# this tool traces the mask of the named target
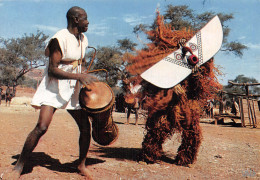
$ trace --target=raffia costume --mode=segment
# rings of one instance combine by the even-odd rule
[[[163,144],[167,138],[171,137],[174,133],[179,132],[182,139],[175,160],[177,164],[184,165],[192,164],[196,161],[202,138],[202,132],[199,124],[200,116],[202,112],[201,107],[205,106],[208,99],[215,99],[216,92],[222,87],[218,82],[215,73],[219,73],[215,67],[212,59],[201,66],[198,72],[189,76],[183,81],[172,88],[167,89],[163,89],[156,87],[149,83],[144,81],[142,82],[143,88],[143,95],[147,95],[145,106],[148,110],[148,115],[145,128],[145,135],[142,144],[142,149],[140,153],[139,160],[145,161],[148,163],[153,163],[161,158],[163,154]],[[194,32],[185,29],[181,30],[175,30],[171,25],[165,24],[162,16],[160,16],[158,11],[156,23],[156,28],[153,30],[145,32],[151,41],[146,48],[136,52],[134,56],[127,53],[123,57],[129,64],[127,68],[128,72],[135,76],[132,81],[140,78],[140,74],[178,48],[178,43],[182,38],[189,40],[194,34]]]
[[[45,70],[44,76],[32,100],[31,105],[36,108],[40,108],[42,105],[46,105],[54,107],[54,108],[71,110],[76,109],[81,109],[79,102],[80,82],[76,80],[70,79],[58,79],[54,77],[50,77],[48,74],[48,65]],[[61,64],[59,64],[58,68],[64,71],[72,73],[81,73],[81,65],[75,66],[70,63],[62,63],[74,60],[80,60],[83,56],[85,54],[85,50],[88,45],[88,40],[86,36],[81,33],[80,40],[76,40],[78,39],[66,29],[62,29],[55,34],[51,39],[57,39],[59,43],[60,48],[62,52],[62,57]]]

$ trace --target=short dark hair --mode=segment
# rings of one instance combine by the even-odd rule
[[[83,10],[85,13],[85,10],[84,9],[77,6],[74,6],[70,8],[67,13],[66,16],[68,22],[72,19],[76,17],[80,17],[79,16]]]

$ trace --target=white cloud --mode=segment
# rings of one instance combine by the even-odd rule
[[[111,16],[112,17],[106,17],[107,20],[117,20],[118,18],[119,17],[115,17]]]
[[[43,1],[47,2],[45,1],[58,2],[64,2],[68,1],[66,2],[72,1],[74,0],[0,0],[0,2],[9,2],[13,1],[16,2],[14,1],[20,2],[18,1],[29,2],[37,2],[35,3],[41,2],[45,2]]]
[[[246,36],[242,36],[237,39],[241,40],[246,39]]]
[[[88,34],[92,34],[100,36],[104,36],[108,33],[109,29],[109,28],[105,23],[93,24],[91,23],[87,32]],[[33,27],[38,29],[41,30],[50,31],[55,33],[61,29],[63,28],[53,27],[55,26],[49,26],[37,24],[36,24],[34,25],[33,26]]]
[[[161,6],[159,2],[158,2],[156,6],[156,9],[160,9],[160,5]]]
[[[37,25],[34,25],[32,26],[40,30],[45,30],[53,32],[56,32],[62,28],[55,27],[53,26],[49,26],[36,24]]]
[[[147,19],[151,18],[149,17],[143,16],[139,16],[136,14],[126,14],[123,18],[124,21],[132,26],[135,26],[142,23],[147,22]]]
[[[125,15],[123,18],[124,21],[132,26],[134,26],[141,23],[141,21],[140,17],[138,17],[135,15]]]
[[[107,25],[103,23],[99,24],[91,24],[91,26],[89,26],[89,28],[87,32],[87,33],[92,34],[98,35],[101,36],[105,36],[105,35],[108,31],[109,29]]]
[[[21,2],[19,1],[28,2],[33,2],[37,3],[42,2],[61,2],[66,3],[64,2],[74,1],[72,0],[0,0],[0,7],[4,5],[4,2]]]
[[[120,19],[118,17],[110,16],[111,17],[106,17],[101,20],[100,23],[102,23],[106,24],[110,22],[110,21],[114,21]],[[92,24],[91,23],[91,25],[92,25]]]
[[[48,1],[53,3],[54,2],[65,2],[63,3],[72,1],[74,0],[23,0],[25,1],[32,2],[36,2],[36,3],[40,2],[44,2]]]
[[[249,43],[245,45],[247,46],[247,47],[251,49],[255,49],[260,50],[260,43],[258,44]]]
[[[236,0],[229,0],[229,2],[240,3],[256,3],[260,2],[260,0],[238,0],[240,1]],[[226,3],[228,1],[224,0],[217,0],[222,3]],[[207,1],[206,2],[207,4]]]

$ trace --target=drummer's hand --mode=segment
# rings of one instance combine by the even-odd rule
[[[91,90],[89,86],[90,85],[93,83],[98,81],[98,79],[96,77],[89,74],[81,74],[81,78],[80,76],[79,81],[85,86],[87,86],[85,87],[89,90]]]

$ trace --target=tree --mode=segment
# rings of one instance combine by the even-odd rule
[[[99,69],[105,69],[105,71],[100,71],[98,74],[99,78],[104,81],[107,80],[107,82],[111,87],[115,86],[116,85],[119,78],[118,71],[119,70],[122,63],[122,54],[117,47],[112,47],[109,46],[105,47],[98,47],[97,50],[96,56],[94,60],[94,62],[90,69],[90,71],[96,70]],[[87,55],[88,58],[92,58],[92,56],[93,52],[89,52]]]
[[[104,81],[106,80],[106,76],[108,77],[107,79],[107,83],[112,87],[116,86],[119,82],[120,81],[122,76],[125,72],[125,70],[126,62],[121,59],[123,59],[123,55],[125,52],[129,53],[133,51],[137,45],[137,44],[126,38],[124,39],[116,41],[118,46],[110,46],[98,47],[96,51],[96,54],[93,65],[91,66],[90,71],[100,69],[104,69],[107,71],[100,71],[98,74],[100,79]],[[93,55],[93,52],[89,52],[86,57],[92,59]]]
[[[223,90],[228,93],[245,94],[246,94],[246,91],[245,86],[237,86],[227,85],[223,87]],[[258,83],[258,81],[254,78],[245,77],[244,75],[239,75],[233,80],[231,80],[232,82],[237,83]],[[260,95],[260,88],[257,86],[249,86],[249,94],[254,95]],[[227,97],[231,98],[230,96]]]
[[[129,39],[125,38],[126,39],[118,40],[117,43],[119,47],[119,48],[123,54],[124,58],[123,56],[122,59],[126,58],[134,52],[137,45],[137,44],[133,42]],[[124,60],[123,60],[121,65],[120,68],[121,72],[120,70],[120,78],[121,76],[120,81],[121,79],[120,84],[122,87],[123,85],[123,84],[122,80],[128,76],[129,75],[131,74],[128,74],[125,68],[128,64],[128,62]]]
[[[131,52],[135,50],[135,48],[137,45],[137,44],[132,42],[130,39],[126,38],[125,39],[119,40],[117,42],[118,46],[120,47],[118,48],[125,52],[131,51]]]
[[[126,39],[118,40],[117,43],[119,49],[122,53],[124,57],[126,57],[130,55],[135,51],[137,44],[133,42],[129,39],[125,38]],[[121,73],[121,74],[125,76],[126,72],[125,67],[127,66],[128,62],[126,61],[122,61],[122,63],[120,67]],[[122,58],[123,60],[123,57]]]
[[[244,45],[238,42],[228,42],[228,37],[230,32],[230,28],[225,24],[230,21],[235,18],[234,17],[232,13],[230,14],[219,13],[211,12],[205,12],[200,14],[196,14],[192,9],[185,5],[181,6],[178,6],[168,5],[164,14],[163,15],[166,22],[167,23],[173,26],[175,30],[179,30],[183,28],[191,29],[195,31],[199,30],[200,29],[211,19],[216,15],[218,15],[222,23],[223,29],[224,38],[223,43],[221,50],[223,51],[230,52],[237,56],[242,57],[243,53],[243,51],[247,49],[247,46]],[[153,24],[149,26],[140,24],[134,28],[133,32],[138,36],[138,32],[139,33],[148,29],[148,28],[152,29],[156,28],[156,23],[153,23]]]
[[[1,42],[0,55],[0,67],[1,79],[2,83],[7,84],[12,84],[18,85],[23,79],[25,74],[32,70],[41,66],[45,66],[46,61],[47,59],[44,55],[45,42],[48,37],[43,32],[37,31],[37,33],[28,35],[26,33],[22,38],[1,39],[0,44]]]

